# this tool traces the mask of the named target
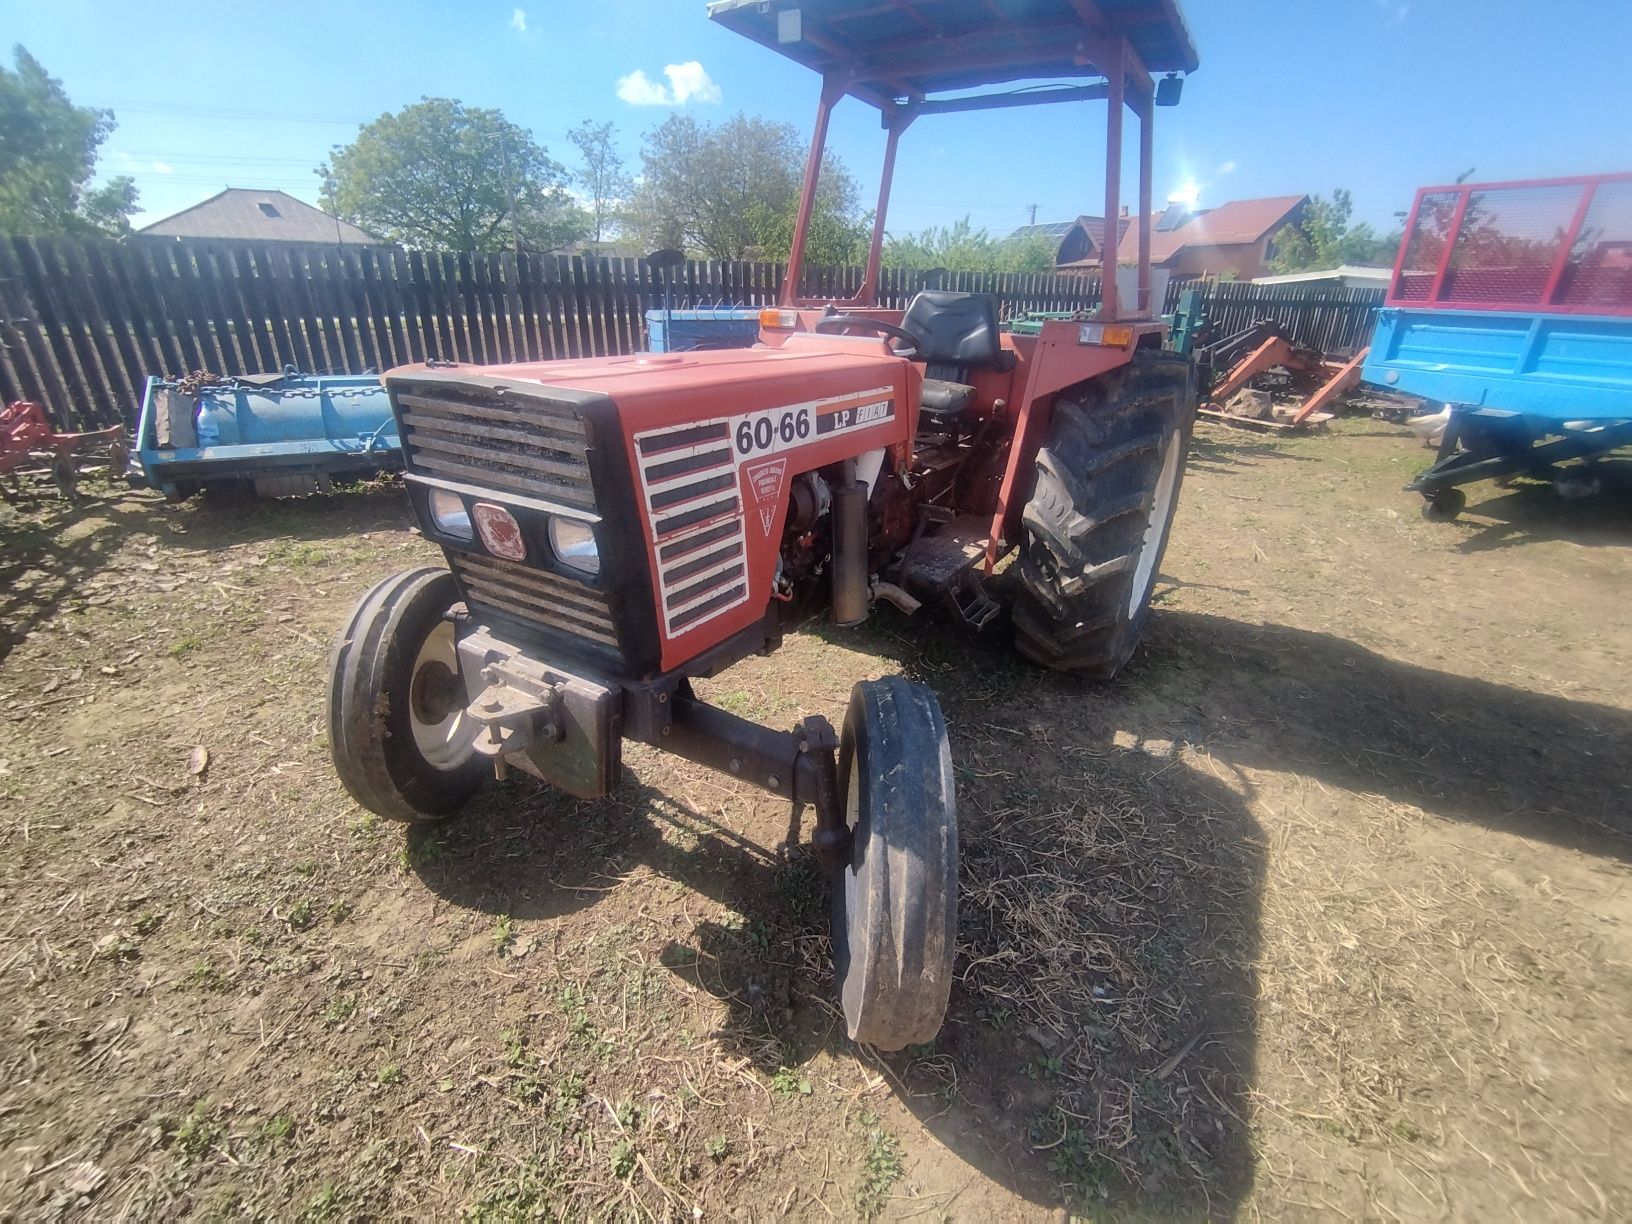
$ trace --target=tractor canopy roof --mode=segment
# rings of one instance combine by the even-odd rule
[[[1016,81],[1107,75],[1104,61],[1122,39],[1149,72],[1190,72],[1198,68],[1198,56],[1176,0],[714,0],[708,5],[711,19],[826,76],[844,77],[849,94],[889,111],[897,102],[920,103],[932,94]]]

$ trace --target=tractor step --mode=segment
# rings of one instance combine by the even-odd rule
[[[908,547],[899,565],[894,581],[914,595],[938,602],[967,626],[977,631],[989,625],[1001,612],[1001,606],[987,594],[976,568],[986,556],[991,519],[983,516],[961,516],[931,527],[933,534],[922,535]]]
[[[977,632],[983,629],[999,616],[1002,610],[999,604],[987,595],[979,578],[970,569],[963,572],[963,581],[948,594],[951,604],[967,627]]]

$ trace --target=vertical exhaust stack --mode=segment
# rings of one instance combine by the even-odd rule
[[[857,625],[866,620],[869,613],[869,558],[867,540],[867,515],[868,487],[865,482],[853,480],[833,488],[832,500],[833,565],[832,570],[832,616],[835,624],[846,627]]]

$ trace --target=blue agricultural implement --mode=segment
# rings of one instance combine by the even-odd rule
[[[758,308],[721,305],[681,309],[655,308],[647,310],[645,314],[649,351],[656,353],[685,352],[750,347],[758,342],[761,312]]]
[[[1439,521],[1455,518],[1467,504],[1461,484],[1524,473],[1554,480],[1564,489],[1593,485],[1592,464],[1614,450],[1632,444],[1632,173],[1578,178],[1424,188],[1417,194],[1363,372],[1366,382],[1447,406],[1446,426],[1436,462],[1406,488],[1424,495],[1424,516]]]
[[[399,439],[388,396],[376,376],[308,376],[288,367],[282,374],[241,376],[218,379],[148,380],[139,416],[135,453],[142,482],[179,501],[203,489],[252,487],[258,496],[275,497],[328,491],[335,476],[359,477],[402,467]]]

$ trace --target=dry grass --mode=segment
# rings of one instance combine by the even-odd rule
[[[0,509],[5,585],[0,694],[0,982],[14,1001],[0,1066],[0,1194],[18,1216],[583,1217],[1023,1218],[1064,1204],[1092,1216],[1619,1217],[1632,1209],[1618,1138],[1632,1122],[1632,1087],[1619,1026],[1631,996],[1624,761],[1632,725],[1618,680],[1632,651],[1617,597],[1632,569],[1623,539],[1528,500],[1444,530],[1409,519],[1392,486],[1414,454],[1357,423],[1302,442],[1209,433],[1199,449],[1148,650],[1117,684],[1092,688],[1037,674],[997,648],[879,616],[861,633],[806,635],[703,686],[712,699],[772,723],[841,709],[854,680],[900,670],[937,686],[955,739],[964,845],[958,989],[935,1045],[885,1059],[848,1046],[831,1000],[823,890],[779,803],[642,748],[612,802],[585,805],[524,783],[492,792],[447,828],[404,832],[361,815],[333,780],[322,735],[326,644],[357,593],[382,573],[430,558],[391,488],[238,511],[99,492],[82,508]]]

